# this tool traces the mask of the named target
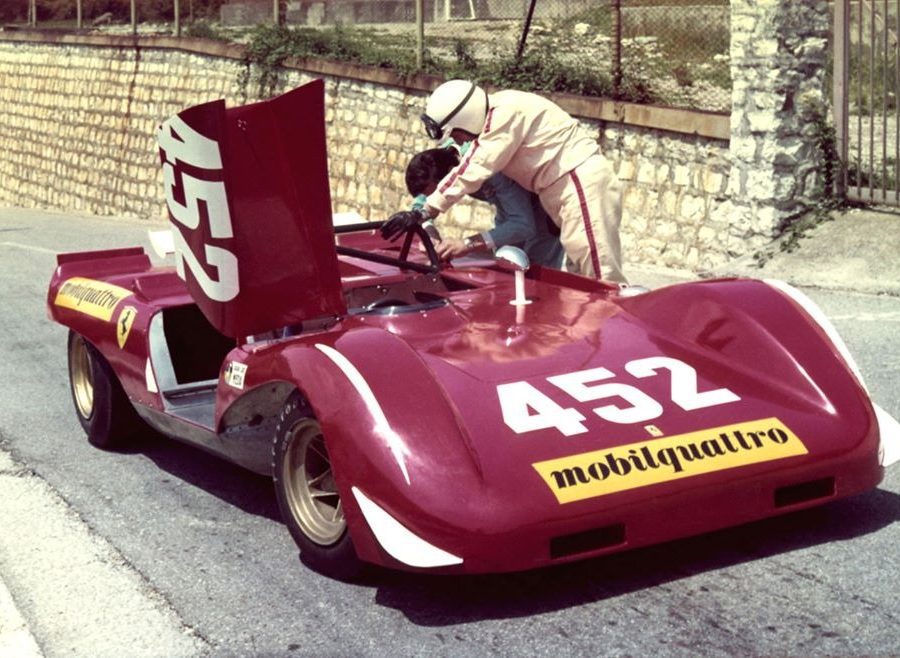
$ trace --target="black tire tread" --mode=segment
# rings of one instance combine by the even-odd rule
[[[87,436],[89,443],[100,449],[110,451],[122,450],[131,446],[134,436],[143,429],[144,424],[138,415],[108,362],[94,345],[85,339],[85,343],[90,359],[94,392],[92,414],[87,418],[83,417],[76,406],[76,415]],[[69,343],[77,338],[78,334],[70,330],[69,335]],[[74,400],[74,390],[70,378],[70,391]]]
[[[324,575],[343,581],[351,581],[357,579],[363,572],[363,564],[356,554],[349,531],[345,530],[340,539],[330,546],[323,546],[310,540],[295,521],[280,480],[281,467],[285,452],[285,433],[299,420],[315,417],[299,395],[294,395],[286,402],[278,417],[272,449],[272,465],[273,481],[279,509],[283,520],[300,550],[301,559],[307,566]]]

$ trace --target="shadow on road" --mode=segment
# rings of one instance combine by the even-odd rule
[[[402,612],[413,624],[436,627],[492,619],[515,618],[550,612],[608,599],[698,574],[815,546],[859,537],[879,530],[900,520],[900,495],[880,489],[823,506],[691,538],[571,564],[520,573],[471,576],[440,576],[374,569],[356,586],[374,589],[376,603]],[[248,513],[281,522],[271,480],[174,441],[159,437],[141,441],[134,451],[151,459],[160,469],[195,486]]]
[[[221,500],[247,513],[280,522],[281,518],[279,513],[271,479],[257,474],[195,448],[158,435],[140,438],[131,452],[142,454],[151,460],[162,470],[215,496]]]
[[[379,570],[370,576],[368,584],[377,588],[376,601],[381,605],[399,610],[413,623],[425,626],[441,626],[485,620],[530,616],[608,599],[694,575],[825,543],[845,540],[874,532],[900,519],[900,496],[883,490],[875,491],[828,505],[684,540],[552,568],[513,574],[474,576],[428,576]]]

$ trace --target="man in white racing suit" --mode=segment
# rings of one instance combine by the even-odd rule
[[[449,172],[427,199],[423,210],[395,213],[382,229],[384,237],[394,238],[415,222],[420,222],[444,212],[466,195],[475,192],[496,172],[501,172],[524,188],[537,194],[543,206],[560,229],[560,239],[574,270],[586,276],[624,283],[618,230],[621,220],[621,186],[609,163],[601,154],[598,144],[580,132],[576,121],[556,104],[536,94],[513,90],[504,90],[488,95],[481,87],[469,81],[451,80],[440,85],[429,98],[422,119],[430,137],[438,140],[448,136],[459,144],[474,142],[460,164]]]

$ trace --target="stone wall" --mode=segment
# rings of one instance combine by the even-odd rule
[[[730,156],[732,164],[726,198],[716,209],[715,216],[719,221],[745,226],[752,243],[756,244],[811,206],[821,184],[819,168],[822,157],[816,144],[816,121],[825,120],[827,114],[826,75],[830,29],[828,4],[823,0],[732,0],[731,66],[738,74],[733,77]]]
[[[581,121],[583,131],[599,141],[625,184],[622,239],[625,261],[704,269],[755,250],[772,238],[778,227],[808,206],[816,179],[814,138],[799,109],[823,96],[820,0],[732,0],[734,100],[729,143],[726,117],[656,109],[574,97],[556,99]],[[161,174],[153,134],[159,122],[189,105],[224,97],[230,105],[244,102],[237,80],[243,67],[240,47],[164,38],[66,37],[0,32],[0,203],[108,215],[159,218],[164,215]],[[355,211],[369,219],[383,219],[408,204],[402,173],[411,154],[432,145],[424,136],[418,118],[434,79],[402,80],[383,70],[295,61],[282,75],[281,91],[318,77],[326,80],[326,114],[333,207],[336,212]],[[467,200],[440,220],[447,235],[458,236],[489,227],[492,219],[485,205]]]
[[[161,120],[187,106],[224,96],[234,99],[239,62],[182,54],[172,59],[167,51],[126,47],[89,47],[68,45],[0,43],[0,108],[0,203],[28,207],[42,207],[94,214],[145,217],[162,217],[162,180],[154,133]]]

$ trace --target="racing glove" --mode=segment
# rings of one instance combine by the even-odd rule
[[[401,211],[391,216],[380,229],[382,238],[392,241],[417,224],[428,218],[424,211],[420,209],[415,210]]]

